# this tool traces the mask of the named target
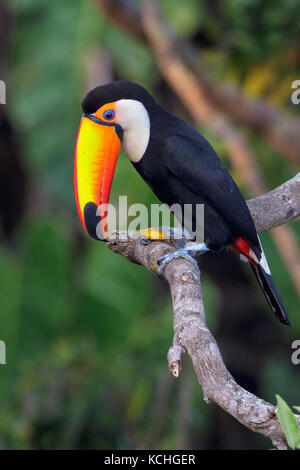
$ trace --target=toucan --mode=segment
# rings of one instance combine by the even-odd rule
[[[287,313],[274,282],[248,207],[238,187],[231,176],[225,168],[210,143],[190,125],[161,107],[148,91],[140,85],[129,81],[119,80],[95,88],[86,95],[82,103],[83,114],[78,132],[75,151],[74,174],[75,198],[80,219],[85,231],[92,237],[98,240],[97,227],[100,222],[106,219],[107,211],[98,212],[97,207],[106,207],[109,201],[110,190],[119,152],[121,147],[137,171],[161,202],[170,206],[177,203],[182,207],[187,204],[195,208],[197,204],[204,204],[204,238],[203,243],[180,248],[164,257],[160,262],[160,270],[176,256],[190,256],[193,251],[203,253],[209,250],[216,252],[228,247],[239,253],[250,265],[273,312],[282,323],[290,325]],[[102,226],[102,231],[108,239],[106,222]],[[195,222],[195,214],[192,210],[192,221]]]

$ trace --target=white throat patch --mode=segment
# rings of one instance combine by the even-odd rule
[[[150,120],[149,115],[144,105],[140,101],[128,99],[121,99],[116,102],[116,123],[120,125],[124,132],[123,137],[122,148],[129,159],[133,162],[138,162],[144,154],[148,145],[150,136]]]

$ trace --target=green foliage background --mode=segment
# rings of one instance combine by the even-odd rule
[[[136,81],[144,86],[174,112],[189,119],[169,91],[164,99],[164,87],[152,56],[146,46],[134,40],[105,19],[95,2],[84,0],[45,1],[35,0],[12,0],[8,6],[13,19],[9,48],[9,66],[7,111],[16,131],[18,148],[28,180],[28,201],[17,230],[8,242],[3,235],[0,247],[0,338],[7,343],[7,366],[0,366],[0,447],[9,449],[98,448],[181,448],[178,408],[183,379],[190,389],[188,425],[191,448],[270,447],[268,442],[245,431],[231,419],[219,414],[203,402],[200,389],[187,366],[182,379],[170,384],[165,412],[165,425],[161,434],[157,433],[156,399],[160,383],[166,379],[166,355],[172,336],[171,304],[165,286],[145,270],[113,254],[102,245],[86,237],[82,232],[75,208],[73,190],[73,155],[75,138],[81,114],[80,102],[87,91],[87,61],[93,52],[110,56],[114,77]],[[205,41],[201,51],[216,69],[220,80],[234,83],[251,96],[261,97],[294,113],[300,113],[290,103],[290,83],[300,77],[299,56],[299,31],[300,5],[296,0],[282,1],[243,0],[218,1],[215,12],[205,1],[163,0],[162,6],[170,24],[188,40],[196,40],[199,29]],[[294,287],[269,234],[265,234],[263,242],[274,277],[288,309],[294,328],[291,332],[277,323],[264,341],[272,343],[272,352],[257,364],[258,394],[273,402],[275,393],[279,393],[290,405],[299,404],[299,371],[291,362],[291,341],[300,336],[299,304]],[[293,176],[295,169],[263,141],[248,131],[252,146],[256,151],[267,183],[272,187]],[[153,196],[122,154],[113,186],[112,201],[120,194],[127,194],[130,202],[154,202]],[[221,313],[218,289],[209,277],[202,276],[209,324],[222,336],[218,328]],[[200,129],[209,139],[228,165],[223,145],[204,129]],[[244,440],[237,442],[224,439],[224,429],[232,430],[233,435],[246,432]],[[280,348],[275,345],[272,336],[274,329],[280,331]],[[266,322],[275,322],[262,299]],[[294,222],[290,225],[299,237],[299,224]]]

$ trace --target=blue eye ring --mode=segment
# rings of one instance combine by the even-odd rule
[[[109,110],[105,110],[103,113],[103,116],[105,120],[111,121],[113,118],[114,120],[115,114],[114,110],[110,109]]]

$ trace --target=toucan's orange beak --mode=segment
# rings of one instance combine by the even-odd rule
[[[74,169],[74,181],[75,195],[78,213],[82,224],[87,233],[94,238],[99,239],[108,239],[107,228],[107,209],[112,181],[122,140],[122,130],[120,126],[114,123],[107,123],[92,115],[83,115],[77,137],[75,152]]]

